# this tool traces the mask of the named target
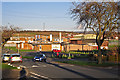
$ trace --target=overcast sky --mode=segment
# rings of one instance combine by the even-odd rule
[[[76,22],[71,19],[70,17],[71,15],[69,13],[70,9],[72,5],[72,3],[70,2],[3,2],[2,5],[2,24],[5,25],[9,25],[9,24],[21,27],[23,29],[35,29],[44,30],[42,29],[49,30],[77,30],[76,28],[77,26]],[[43,27],[45,23],[45,28],[43,28]]]

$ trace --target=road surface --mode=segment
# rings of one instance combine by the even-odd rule
[[[49,80],[60,79],[66,79],[66,78],[74,80],[74,79],[78,79],[78,80],[82,79],[93,80],[93,78],[97,80],[105,78],[111,79],[118,78],[118,70],[117,66],[116,68],[109,67],[103,68],[94,67],[84,66],[80,66],[69,64],[57,63],[52,60],[50,59],[52,58],[47,58],[47,62],[35,62],[31,59],[23,59],[23,63],[15,63],[11,64],[7,63],[5,64],[8,64],[12,66],[19,67],[24,67],[27,73],[26,76],[31,79],[42,80],[42,79],[44,80],[44,79],[48,80],[49,78]],[[36,52],[32,53],[34,52],[24,55],[26,56],[35,56]],[[44,53],[48,56],[46,57],[48,57],[52,56],[48,53]],[[18,78],[20,77],[18,74]]]
[[[60,79],[67,78],[72,79],[77,78],[75,79],[85,78],[89,80],[90,79],[92,80],[93,78],[97,80],[97,79],[102,78],[118,78],[118,70],[117,68],[113,69],[110,67],[104,68],[88,67],[83,66],[79,66],[68,64],[58,63],[51,61],[47,60],[47,62],[35,62],[30,59],[25,59],[24,58],[23,63],[13,63],[12,66],[20,67],[24,67],[27,72],[27,76],[30,77],[40,80],[38,79],[51,79],[49,80],[56,79]]]

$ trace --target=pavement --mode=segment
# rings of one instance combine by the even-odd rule
[[[3,69],[2,72],[2,80],[17,80],[19,75],[19,70],[15,69]]]

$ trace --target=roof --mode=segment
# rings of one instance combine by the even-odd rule
[[[9,55],[11,54],[5,53],[2,55]]]
[[[17,53],[13,53],[15,54],[10,54],[13,55],[21,55]]]

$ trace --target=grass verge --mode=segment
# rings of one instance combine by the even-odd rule
[[[72,64],[84,66],[89,66],[102,67],[106,67],[113,66],[117,66],[119,64],[112,63],[108,63],[98,64],[95,62],[91,62],[79,61],[56,61],[62,63]]]
[[[2,63],[2,69],[17,69],[17,67],[12,67],[13,66],[7,65],[8,64]],[[0,64],[1,65],[1,64]],[[1,66],[0,66],[1,67]]]
[[[12,50],[16,52],[19,50],[15,48],[17,47],[4,47],[7,49]],[[26,50],[20,49],[19,52],[27,52],[36,51],[34,50]]]
[[[22,56],[22,58],[31,59],[35,58],[34,57],[28,56]]]

